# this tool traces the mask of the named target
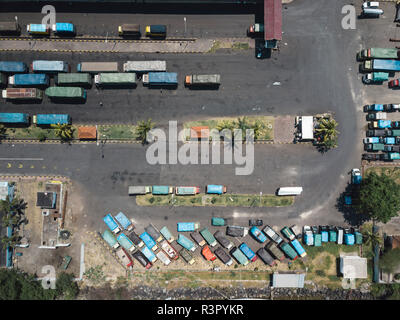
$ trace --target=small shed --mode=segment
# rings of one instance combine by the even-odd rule
[[[206,139],[210,138],[209,137],[209,127],[207,126],[199,126],[195,127],[191,127],[190,132],[191,130],[190,138],[191,136],[191,140]]]
[[[56,205],[57,192],[38,192],[37,195],[37,199],[36,206],[38,206],[44,209],[54,209]]]
[[[345,279],[366,279],[367,277],[367,258],[362,258],[358,256],[354,255],[352,256],[341,256],[340,259],[340,271]]]
[[[14,187],[10,185],[10,183],[6,181],[0,181],[0,200],[6,200],[7,196],[12,200],[14,193]]]
[[[314,133],[313,116],[302,116],[301,118],[300,116],[301,134],[301,140],[310,140],[314,139]]]
[[[272,278],[272,287],[277,288],[304,288],[305,273],[282,273],[274,272]]]
[[[93,140],[97,139],[97,130],[96,126],[82,126],[78,127],[78,138],[81,140]]]

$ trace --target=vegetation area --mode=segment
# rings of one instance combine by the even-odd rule
[[[274,117],[270,116],[243,116],[245,117],[234,119],[236,118],[223,118],[209,119],[197,121],[193,121],[184,123],[184,128],[190,129],[191,127],[200,126],[208,126],[210,130],[212,129],[216,129],[219,131],[226,129],[231,131],[235,129],[240,129],[242,132],[242,139],[245,140],[246,138],[246,130],[251,128],[254,132],[253,140],[259,140],[272,141],[274,138]],[[190,132],[188,132],[188,136],[190,139]],[[231,137],[227,135],[227,138],[231,138]]]
[[[371,285],[371,293],[374,297],[378,299],[391,300],[400,300],[400,284],[377,284],[375,283]]]
[[[78,139],[77,127],[69,125],[55,125],[49,128],[44,128],[32,125],[28,127],[10,128],[6,128],[2,138],[10,139],[21,140],[29,139],[42,141],[49,140],[56,140],[58,139],[65,140]]]
[[[136,127],[132,125],[100,125],[97,127],[98,131],[98,139],[101,140],[106,140],[104,139],[113,140],[132,140],[136,139]]]
[[[248,207],[273,207],[288,206],[294,204],[294,197],[290,196],[263,195],[260,197],[259,195],[239,194],[226,194],[215,196],[200,194],[189,196],[185,196],[167,195],[157,196],[149,194],[150,195],[140,195],[136,196],[136,204],[143,206],[205,206]]]
[[[385,272],[389,273],[393,273],[398,269],[400,268],[400,248],[396,248],[394,249],[390,249],[384,252],[382,256],[380,258],[379,265],[381,269]]]
[[[57,277],[55,289],[43,289],[41,281],[35,280],[35,275],[32,275],[14,270],[4,269],[0,269],[0,300],[43,300],[66,299],[75,299],[79,292],[78,285],[73,280],[73,274],[62,273]]]
[[[338,124],[333,118],[322,118],[318,121],[318,125],[315,129],[315,136],[317,143],[317,145],[320,151],[325,152],[333,148],[337,147],[339,130],[338,132],[337,128]]]

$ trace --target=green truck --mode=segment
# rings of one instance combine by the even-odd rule
[[[389,73],[385,72],[374,72],[370,73],[363,75],[362,80],[363,83],[366,84],[377,83],[381,83],[388,80],[389,78]]]
[[[357,56],[357,60],[360,61],[372,59],[398,59],[399,57],[399,50],[395,48],[370,48],[368,49],[364,49],[358,52]]]
[[[200,232],[200,233],[202,236],[207,242],[211,247],[213,247],[217,244],[217,240],[216,239],[210,232],[207,228],[203,228]]]
[[[396,137],[400,136],[400,130],[396,129],[392,129],[394,130],[388,130],[387,135],[387,136],[391,136]]]
[[[283,241],[280,245],[280,249],[292,260],[296,260],[298,257],[297,253],[296,252],[288,243],[284,242]]]
[[[174,187],[170,186],[152,186],[152,194],[155,195],[167,195],[173,193]]]
[[[320,234],[314,234],[314,246],[322,246],[322,235]]]
[[[283,260],[285,257],[284,253],[276,246],[276,244],[271,241],[265,247],[275,258],[279,260]]]
[[[384,151],[384,144],[380,143],[367,143],[369,144],[365,144],[365,147],[366,151]]]
[[[226,224],[226,223],[225,219],[218,217],[212,217],[211,224],[214,226],[225,226]]]
[[[91,74],[87,73],[58,73],[56,77],[55,78],[55,83],[59,86],[80,86],[87,87],[91,86],[92,82]]]
[[[245,266],[249,263],[249,261],[242,251],[240,250],[236,247],[234,247],[230,252],[233,257],[241,264]]]
[[[96,85],[99,86],[127,86],[131,87],[136,86],[136,82],[137,78],[135,73],[101,73],[96,75],[95,74],[94,80]]]
[[[86,90],[80,87],[50,87],[45,90],[45,94],[51,99],[79,99],[86,100]]]

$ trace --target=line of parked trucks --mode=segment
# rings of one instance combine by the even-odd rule
[[[178,85],[177,72],[166,72],[166,61],[128,61],[123,64],[123,72],[119,72],[119,62],[82,62],[78,64],[75,73],[70,73],[71,67],[68,62],[51,60],[34,60],[29,68],[24,62],[14,61],[0,61],[0,85],[4,88],[8,84],[13,87],[2,90],[2,97],[11,100],[43,100],[43,89],[50,86],[50,78],[54,77],[54,86],[45,89],[44,93],[51,99],[75,99],[86,100],[86,89],[92,87],[92,78],[94,74],[94,83],[99,87],[119,87],[134,88],[137,84],[138,75],[142,76],[143,86],[163,86],[174,87]],[[199,88],[220,87],[220,74],[203,74],[201,75],[186,75],[184,85],[191,88]]]

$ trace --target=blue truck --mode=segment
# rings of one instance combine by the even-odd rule
[[[29,115],[24,113],[0,113],[0,123],[15,124],[29,124]]]
[[[141,250],[141,251],[148,260],[152,263],[154,263],[157,259],[156,255],[146,246],[144,246]]]
[[[162,235],[167,241],[169,243],[173,242],[175,238],[174,237],[172,234],[166,226],[165,226],[159,230]]]
[[[177,243],[183,247],[184,248],[190,251],[195,251],[196,247],[196,246],[190,239],[183,235],[179,234],[178,236]]]
[[[32,35],[49,35],[50,33],[50,28],[48,28],[46,24],[28,24],[27,27],[27,32]]]
[[[41,87],[45,86],[49,86],[49,76],[45,74],[16,74],[14,75],[9,77],[8,80],[9,84],[15,86],[41,86]]]
[[[154,251],[158,249],[158,247],[155,240],[145,231],[139,236],[143,241],[145,245]]]
[[[60,35],[71,35],[71,36],[76,34],[76,30],[74,25],[71,23],[57,23],[52,25],[52,30],[55,34]]]
[[[199,229],[200,225],[198,222],[178,222],[177,225],[177,231],[180,232],[192,232],[198,229]]]
[[[362,65],[362,70],[365,71],[400,71],[400,60],[394,60],[376,59],[372,59],[374,60],[369,60],[365,61]]]
[[[23,62],[11,61],[0,61],[0,72],[5,73],[24,73],[28,71],[27,65]]]
[[[364,112],[369,112],[380,111],[384,111],[384,108],[383,104],[372,104],[370,105],[365,105],[364,108]]]
[[[35,72],[51,73],[68,72],[70,71],[70,67],[68,63],[64,61],[48,60],[36,60],[32,62],[31,67],[31,71],[37,73]]]
[[[119,244],[110,230],[107,229],[103,232],[102,237],[109,245],[111,247],[114,249],[117,249],[119,246]]]
[[[390,145],[394,144],[398,144],[399,142],[399,140],[395,137],[387,137],[383,138],[383,143],[386,144]]]
[[[305,257],[307,254],[303,247],[301,246],[300,242],[296,239],[295,239],[291,241],[292,246],[294,247],[297,252],[301,257]]]
[[[133,252],[136,248],[133,242],[123,233],[121,233],[117,238],[118,243],[127,250],[131,252]]]
[[[177,73],[169,72],[149,72],[148,74],[144,74],[142,78],[144,86],[145,85],[153,86],[151,85],[160,86],[165,86],[163,85],[172,86],[177,86],[178,82],[177,77]]]
[[[117,223],[116,222],[110,213],[103,217],[103,220],[104,222],[107,226],[113,233],[117,234],[120,230]]]
[[[69,115],[67,114],[39,114],[33,116],[33,123],[37,125],[42,125],[61,124],[70,124],[71,120]]]
[[[226,186],[220,185],[207,185],[206,188],[206,193],[209,194],[221,194],[226,193],[227,189]]]
[[[261,243],[265,243],[263,242],[267,241],[267,237],[262,233],[260,229],[255,226],[254,225],[251,229],[250,227],[250,234]]]
[[[120,224],[122,228],[128,231],[132,230],[133,229],[133,225],[132,223],[126,216],[123,212],[119,212],[115,217],[115,218],[119,224]]]
[[[257,260],[257,256],[250,248],[246,243],[242,243],[239,247],[239,248],[248,259],[252,262],[253,262]]]

